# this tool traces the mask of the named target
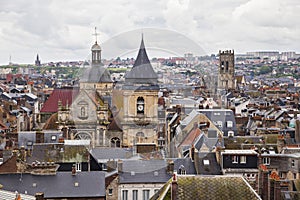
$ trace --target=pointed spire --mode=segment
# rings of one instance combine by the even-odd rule
[[[127,82],[132,83],[139,83],[156,84],[157,82],[157,75],[153,69],[151,65],[150,61],[148,57],[144,43],[143,34],[142,35],[141,42],[139,51],[133,67],[126,75],[125,77]]]

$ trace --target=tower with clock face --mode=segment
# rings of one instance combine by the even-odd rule
[[[130,147],[140,145],[149,145],[153,147],[157,147],[157,136],[158,114],[158,94],[159,88],[158,83],[158,79],[157,75],[153,69],[149,60],[145,47],[144,42],[142,37],[140,48],[135,62],[133,67],[125,76],[125,83],[122,87],[122,108],[119,110],[122,110],[122,118],[121,122],[123,133],[123,146]]]

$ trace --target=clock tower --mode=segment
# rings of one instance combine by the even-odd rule
[[[133,67],[125,76],[125,82],[122,88],[122,116],[123,146],[131,147],[134,146],[143,146],[142,148],[144,152],[153,150],[157,146],[158,106],[158,94],[159,88],[157,75],[152,67],[147,54],[143,38],[142,38],[139,51]]]

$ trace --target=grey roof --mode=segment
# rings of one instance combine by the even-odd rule
[[[175,169],[178,173],[180,167],[183,166],[184,166],[184,168],[186,172],[186,174],[197,174],[194,163],[191,158],[178,158],[174,160],[174,171]]]
[[[93,65],[86,68],[85,69],[83,74],[81,78],[80,77],[80,82],[89,83],[110,83],[112,82],[110,74],[108,70],[104,68],[102,64],[93,64]]]
[[[197,174],[204,175],[221,175],[221,168],[217,161],[215,152],[205,153],[198,152],[196,155],[195,160],[195,162]]]
[[[133,67],[130,71],[126,73],[125,78],[125,82],[128,83],[140,83],[153,84],[157,84],[157,81],[158,77],[152,67],[148,57],[147,54],[144,43],[143,38],[142,39],[139,51]]]
[[[0,184],[2,184],[4,189],[12,192],[17,191],[20,193],[25,193],[26,190],[28,195],[34,195],[39,192],[44,193],[44,198],[69,198],[90,197],[88,198],[97,197],[105,197],[105,172],[92,171],[94,172],[82,172],[78,173],[74,176],[69,172],[59,172],[55,175],[48,175],[40,176],[28,174],[0,174]],[[78,182],[78,186],[74,185]]]
[[[224,132],[224,136],[227,136],[229,131],[233,131],[235,136],[236,134],[237,136],[237,130],[235,118],[233,111],[229,109],[199,109],[198,112],[201,113],[205,114],[212,122],[217,123],[215,122],[220,122],[222,123],[222,127],[218,127]],[[231,121],[232,123],[232,127],[227,127],[226,121]]]
[[[164,183],[168,181],[172,174],[168,174],[166,168],[168,163],[164,160],[124,160],[123,163],[123,167],[122,171],[119,175],[119,180],[121,184],[128,183]]]
[[[132,157],[132,153],[130,150],[122,148],[108,148],[103,147],[99,148],[94,148],[90,150],[90,154],[99,162],[99,161],[104,160],[102,161],[109,160],[127,159],[131,157]]]
[[[34,144],[32,150],[32,155],[27,157],[26,162],[28,163],[37,162],[47,162],[66,163],[83,162],[87,162],[89,153],[87,148],[85,146],[81,145],[65,145],[62,143],[43,143],[39,144]]]

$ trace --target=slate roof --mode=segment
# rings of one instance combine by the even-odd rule
[[[57,172],[56,175],[46,175],[40,176],[28,174],[0,174],[0,184],[2,184],[4,190],[13,191],[11,192],[17,191],[20,193],[25,193],[26,190],[28,195],[34,195],[39,192],[44,193],[44,198],[77,198],[81,197],[85,198],[100,197],[105,197],[105,172],[94,171],[92,172],[82,172],[78,173],[74,176],[69,172]],[[78,182],[78,186],[74,185]]]
[[[186,172],[186,174],[197,174],[197,173],[194,163],[191,158],[179,158],[174,160],[174,171],[175,169],[178,173],[180,167],[183,166],[184,166],[184,168]]]
[[[164,183],[168,181],[170,179],[171,175],[167,173],[166,166],[167,168],[167,162],[164,160],[124,160],[123,163],[123,168],[121,173],[119,173],[119,182],[120,184],[133,183]]]
[[[132,153],[130,150],[122,148],[108,148],[103,147],[99,148],[94,148],[90,150],[91,157],[92,155],[98,162],[102,160],[103,162],[109,160],[127,159],[131,157],[132,157]]]
[[[126,73],[125,78],[125,82],[128,83],[142,83],[153,84],[157,84],[157,81],[158,77],[152,67],[148,57],[147,54],[143,39],[142,37],[140,48],[136,59],[132,69],[128,72]]]
[[[52,162],[60,163],[81,162],[87,162],[89,153],[86,147],[84,146],[67,145],[67,146],[63,144],[34,144],[33,147],[31,156],[28,156],[26,161],[31,164],[33,162],[39,161],[40,162]]]
[[[70,105],[78,94],[79,92],[79,88],[55,88],[45,103],[40,111],[42,113],[54,113],[58,111],[58,102],[61,101],[62,105],[63,106]]]
[[[197,173],[197,174],[204,175],[222,175],[221,168],[217,161],[215,152],[205,153],[198,152],[195,156],[195,165]]]
[[[112,83],[111,76],[108,70],[104,68],[102,64],[98,64],[100,65],[93,65],[89,67],[87,67],[84,71],[83,75],[80,79],[80,82],[93,83]]]
[[[177,200],[195,199],[200,200],[204,200],[208,199],[213,200],[227,199],[234,200],[258,200],[262,199],[259,196],[246,181],[243,177],[217,176],[181,176],[177,175],[178,190],[177,188],[178,196]],[[159,193],[153,196],[150,200],[163,199],[170,199],[171,195],[171,189],[170,184],[172,181],[170,180],[159,192]]]

